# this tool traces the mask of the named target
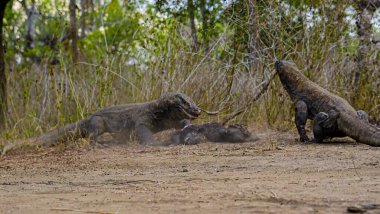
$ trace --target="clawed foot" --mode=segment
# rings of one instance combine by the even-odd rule
[[[300,142],[303,144],[309,144],[313,142],[306,136],[302,136],[304,137],[300,137]]]

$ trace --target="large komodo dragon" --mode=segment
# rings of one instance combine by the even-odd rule
[[[153,133],[173,128],[180,129],[189,124],[191,120],[196,119],[200,114],[200,108],[186,95],[179,93],[169,93],[156,100],[144,103],[117,105],[104,108],[92,114],[88,117],[79,121],[54,130],[32,139],[35,144],[47,146],[58,142],[73,139],[89,137],[93,141],[97,141],[98,136],[107,132],[111,134],[115,140],[128,140],[132,132],[135,132],[139,141],[146,145],[156,145],[160,143],[154,140]]]
[[[341,137],[348,136],[361,143],[373,146],[380,146],[380,130],[375,127],[368,122],[368,115],[362,110],[357,111],[344,99],[330,92],[311,81],[307,78],[299,71],[294,63],[286,61],[276,61],[275,68],[285,89],[295,103],[295,120],[301,142],[308,142],[309,140],[305,130],[305,125],[308,118],[314,120],[313,126],[314,140],[316,143],[322,142],[325,138],[336,137]]]

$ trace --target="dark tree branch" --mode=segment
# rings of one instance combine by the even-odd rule
[[[78,49],[77,45],[78,37],[76,15],[76,11],[77,7],[75,1],[76,0],[70,0],[69,6],[70,20],[70,28],[72,52],[73,56],[72,55],[73,62],[76,62],[78,59]]]

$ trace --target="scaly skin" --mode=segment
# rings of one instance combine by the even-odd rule
[[[66,141],[72,139],[90,137],[91,140],[96,142],[98,137],[102,134],[108,132],[118,141],[126,141],[130,139],[130,135],[134,132],[142,143],[146,145],[156,145],[160,143],[154,140],[153,133],[173,128],[180,129],[189,124],[191,120],[196,119],[200,114],[200,110],[190,97],[180,93],[171,93],[165,95],[158,99],[150,102],[134,104],[116,105],[105,108],[94,113],[85,119],[65,126],[36,137],[31,140],[40,145],[50,145],[62,141]]]
[[[305,142],[309,141],[305,128],[306,120],[310,119],[314,120],[313,131],[316,142],[322,142],[325,138],[334,137],[341,137],[348,136],[361,143],[373,146],[380,146],[380,130],[368,123],[368,115],[362,110],[357,111],[344,99],[330,92],[311,81],[300,72],[294,63],[285,61],[276,61],[275,66],[276,70],[285,89],[291,98],[295,103],[296,108],[295,119],[296,124],[300,137],[301,142]]]
[[[202,131],[199,126],[191,124],[187,126],[180,130],[174,132],[171,137],[170,142],[168,142],[168,145],[194,145],[205,142],[206,141],[206,137],[202,132]]]
[[[218,123],[207,123],[198,126],[196,125],[189,125],[182,129],[177,131],[172,135],[171,140],[172,141],[171,145],[185,144],[183,145],[197,144],[205,141],[216,142],[236,143],[243,142],[253,142],[259,139],[257,136],[253,135],[245,128],[239,124],[230,125],[229,127],[225,128],[222,124]]]

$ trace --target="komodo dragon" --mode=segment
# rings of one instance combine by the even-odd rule
[[[179,93],[169,93],[156,100],[144,103],[117,105],[104,108],[92,114],[88,117],[79,121],[54,130],[32,139],[32,141],[39,145],[50,145],[59,141],[88,137],[93,141],[97,142],[97,138],[102,134],[108,132],[117,140],[124,140],[129,139],[131,133],[135,132],[140,142],[146,145],[153,145],[158,144],[153,137],[153,133],[173,128],[180,129],[189,124],[191,120],[195,119],[200,115],[201,109],[186,95]]]
[[[341,137],[348,136],[361,143],[373,146],[380,146],[380,130],[373,126],[368,121],[368,115],[362,110],[357,111],[344,99],[330,92],[311,81],[300,72],[294,63],[286,61],[276,61],[275,68],[285,89],[291,98],[295,103],[295,121],[301,142],[308,142],[309,140],[305,130],[305,125],[308,118],[314,120],[313,127],[314,141],[318,143],[323,141],[325,138],[336,137]]]
[[[242,125],[238,124],[231,125],[226,128],[220,123],[206,123],[201,125],[189,125],[180,130],[174,132],[171,138],[172,143],[171,145],[185,144],[186,145],[192,145],[204,142],[204,141],[217,142],[237,143],[242,142],[253,142],[259,139],[256,135],[252,134],[245,128]]]
[[[175,131],[171,136],[170,141],[166,144],[169,145],[195,145],[201,143],[206,142],[206,137],[203,133],[202,131],[203,131],[200,127],[196,125],[191,124],[186,126],[183,129]]]

